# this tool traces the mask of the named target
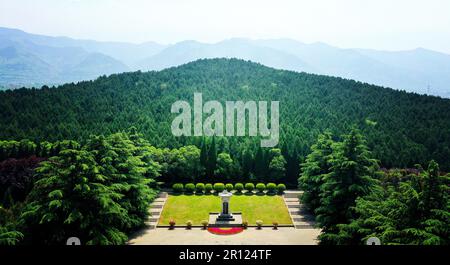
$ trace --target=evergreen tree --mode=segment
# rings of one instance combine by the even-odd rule
[[[216,141],[214,136],[211,143],[211,144],[208,150],[207,165],[206,171],[208,179],[213,179],[215,170],[216,170],[217,153],[216,148]]]
[[[39,178],[29,196],[29,201],[22,215],[27,233],[25,233],[33,243],[56,244],[63,244],[70,236],[77,236],[86,244],[123,244],[128,237],[118,229],[126,217],[127,211],[117,202],[123,196],[104,185],[107,177],[101,174],[92,154],[85,150],[64,149],[58,155],[43,163],[36,171]]]
[[[319,135],[316,143],[311,148],[311,152],[307,157],[305,162],[301,166],[301,174],[298,180],[299,185],[299,189],[303,190],[303,194],[301,196],[301,201],[309,211],[314,212],[320,205],[320,201],[321,187],[324,183],[325,178],[331,171],[331,162],[334,142],[330,132],[326,132]]]
[[[356,129],[352,129],[349,134],[344,136],[343,142],[333,146],[333,152],[331,162],[331,172],[324,176],[324,182],[321,187],[320,200],[320,205],[316,210],[317,215],[316,219],[322,228],[322,233],[319,238],[321,244],[334,244],[336,240],[337,224],[348,224],[354,217],[354,213],[353,208],[358,197],[368,195],[372,190],[375,183],[374,177],[378,167],[377,161],[371,157],[371,155],[360,132]]]

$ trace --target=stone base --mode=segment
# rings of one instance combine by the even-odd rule
[[[242,226],[242,214],[240,213],[233,213],[230,215],[228,215],[232,217],[224,218],[220,218],[220,213],[210,213],[209,218],[209,226],[212,227],[238,227]]]

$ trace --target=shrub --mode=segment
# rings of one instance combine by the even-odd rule
[[[200,223],[202,224],[204,229],[206,229],[209,223],[207,220],[204,220]]]
[[[169,224],[171,229],[173,229],[176,224],[175,220],[174,219],[170,219]]]
[[[186,223],[188,229],[191,229],[192,227],[192,223],[194,223],[190,220],[189,219]]]
[[[259,230],[260,228],[261,230],[263,223],[263,221],[262,220],[258,220],[257,219],[256,224]]]
[[[210,194],[213,189],[213,185],[209,183],[207,183],[206,185],[205,183],[205,187],[204,189],[206,194]]]
[[[219,193],[220,192],[224,191],[225,187],[226,186],[222,183],[215,183],[214,186],[214,190]]]
[[[197,183],[195,187],[196,189],[196,193],[203,193],[205,189],[205,185],[202,183]]]
[[[174,184],[173,184],[172,188],[174,192],[179,193],[183,192],[183,190],[184,188],[182,183],[176,183]]]
[[[234,187],[237,192],[242,192],[243,188],[244,190],[244,185],[241,183],[236,183]]]
[[[278,229],[278,227],[279,223],[277,221],[273,221],[273,224],[272,222],[274,229]]]
[[[256,190],[257,188],[258,192],[262,192],[266,189],[266,185],[263,183],[258,183],[256,186]]]
[[[278,184],[277,187],[278,193],[283,193],[286,189],[286,185],[284,184]]]
[[[277,188],[277,185],[274,183],[268,183],[266,187],[269,193],[273,193],[272,194],[276,192]]]
[[[185,192],[189,193],[193,193],[195,190],[195,185],[192,183],[187,183],[184,188]]]
[[[225,189],[230,192],[234,189],[234,188],[233,184],[229,183],[225,185]]]
[[[255,187],[256,186],[252,183],[246,183],[245,186],[245,190],[246,188],[247,192],[253,192],[253,191]]]
[[[242,223],[243,228],[246,229],[247,229],[248,225],[248,221],[244,220]]]

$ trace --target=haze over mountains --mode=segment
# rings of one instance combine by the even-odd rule
[[[183,64],[203,58],[237,58],[254,61],[275,68],[341,77],[412,92],[435,95],[443,97],[450,97],[450,55],[420,48],[415,50],[390,52],[362,49],[342,49],[322,43],[306,44],[298,41],[287,39],[256,40],[242,39],[231,39],[212,44],[189,41],[185,41],[170,45],[164,45],[153,42],[138,44],[115,42],[101,42],[89,40],[77,40],[65,37],[53,37],[31,34],[16,29],[0,28],[0,87],[13,88],[23,86],[39,86],[93,79],[101,75],[139,70],[145,71],[162,69]]]

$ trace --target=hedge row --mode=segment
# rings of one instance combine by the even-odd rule
[[[231,184],[231,183],[226,184],[222,183],[217,183],[213,184],[207,183],[208,184],[200,183],[195,184],[193,183],[188,183],[183,185],[182,183],[175,183],[172,187],[174,192],[179,193],[185,192],[188,193],[211,193],[211,191],[220,192],[225,190],[230,191],[234,190],[238,192],[241,192],[245,190],[248,192],[252,192],[256,190],[258,192],[262,192],[266,191],[269,193],[273,193],[277,192],[280,193],[285,192],[286,188],[285,184],[281,184],[269,183],[267,185],[263,183],[257,183],[256,186],[252,183],[245,183],[245,185],[242,183]]]

